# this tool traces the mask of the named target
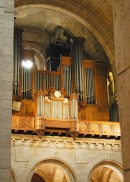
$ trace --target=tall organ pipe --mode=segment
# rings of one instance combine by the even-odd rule
[[[86,71],[86,94],[87,98],[85,99],[87,99],[87,103],[90,104],[94,104],[95,103],[94,96],[94,83],[93,76],[93,72],[92,68],[87,68]]]
[[[19,92],[19,75],[20,63],[22,55],[21,54],[22,50],[21,52],[22,48],[22,35],[23,31],[22,30],[17,28],[17,30],[15,27],[14,34],[14,67],[13,82],[13,94],[17,95],[21,94]]]
[[[80,101],[84,101],[84,90],[83,75],[83,48],[85,40],[84,38],[80,37],[74,37],[72,43],[72,61],[73,69],[72,67],[73,71],[72,69],[74,75],[73,78],[74,86],[73,91],[77,93],[79,95],[79,99]]]

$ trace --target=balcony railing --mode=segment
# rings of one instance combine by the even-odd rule
[[[78,133],[84,135],[92,135],[92,136],[96,135],[101,136],[105,136],[109,137],[112,136],[119,137],[121,136],[120,129],[120,123],[118,122],[113,122],[95,121],[80,121],[76,124],[78,124]],[[12,116],[12,130],[17,131],[21,131],[25,132],[30,131],[35,132],[35,121],[34,117],[15,116]],[[63,121],[55,120],[45,120],[44,122],[45,132],[49,132],[54,133],[52,132],[61,133],[69,133],[69,129],[70,129],[72,124],[71,120],[61,120]]]

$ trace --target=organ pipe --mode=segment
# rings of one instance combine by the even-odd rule
[[[22,70],[22,94],[23,98],[27,98],[30,99],[31,97],[31,82],[32,80],[31,79],[32,75],[31,70],[23,67]]]
[[[41,116],[44,117],[44,96],[42,95],[38,95],[37,100],[37,116]]]
[[[94,80],[93,69],[91,68],[87,68],[86,71],[86,95],[87,103],[90,104],[94,104],[95,103],[94,92]]]
[[[19,75],[20,63],[22,55],[21,54],[22,50],[21,52],[22,48],[22,32],[24,32],[20,29],[16,29],[15,27],[14,34],[14,68],[13,83],[13,94],[17,95],[21,94],[18,92],[20,92],[19,87],[20,82],[19,78],[20,80]]]
[[[70,95],[71,93],[71,88],[72,84],[71,86],[72,80],[72,75],[71,77],[72,71],[71,70],[71,66],[68,66],[64,65],[63,70],[63,75],[64,79],[63,80],[63,86],[66,90],[67,95]]]
[[[74,37],[72,43],[72,67],[74,76],[73,77],[74,86],[73,91],[77,93],[79,95],[79,99],[80,101],[84,101],[84,91],[83,74],[83,48],[85,40],[84,38],[80,37]]]
[[[78,99],[76,94],[73,94],[69,97],[71,97],[70,106],[70,113],[71,119],[77,120],[78,118]]]

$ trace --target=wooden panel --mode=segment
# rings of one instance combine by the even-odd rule
[[[96,78],[96,85],[97,85],[96,89],[97,87],[96,91],[96,95],[97,99],[96,97],[96,102],[99,107],[107,107],[108,106],[107,91],[106,78]]]
[[[25,116],[27,117],[19,116],[12,116],[12,129],[18,130],[22,130],[25,131],[23,130],[29,131],[29,130],[33,131],[34,129],[34,117],[29,117]]]
[[[106,77],[107,73],[106,66],[106,64],[102,63],[96,63],[96,77],[101,77],[99,76],[103,77],[101,76]]]
[[[66,65],[71,65],[72,63],[72,59],[73,58],[69,57],[62,56],[61,60],[61,64]]]
[[[106,65],[102,63],[96,63],[96,99],[98,107],[108,107],[108,103],[107,90],[107,74]]]
[[[88,106],[79,109],[78,117],[79,121],[83,120],[94,121],[98,121],[100,120],[105,121],[109,121],[109,111],[107,107],[99,107],[96,105],[86,105]]]
[[[84,60],[83,63],[83,67],[93,67],[95,63],[95,61],[91,60]]]
[[[15,113],[16,115],[25,116],[32,116],[33,118],[34,114],[34,102],[31,100],[22,100],[21,103],[21,107],[20,112]]]
[[[101,135],[108,136],[121,136],[120,129],[120,124],[117,122],[112,122],[114,123],[110,122],[96,121],[91,122],[87,121],[83,121],[79,122],[79,133],[81,133],[85,135],[87,134],[98,135],[103,136]]]
[[[94,135],[98,135],[103,136],[101,135],[108,136],[121,136],[120,129],[120,123],[118,122],[113,122],[95,121],[87,121],[89,120],[83,121],[83,120],[78,122],[79,130],[79,134],[85,134],[83,135],[89,134]],[[30,131],[34,132],[34,119],[35,118],[31,117],[13,116],[12,119],[12,128],[13,130]],[[45,120],[45,131],[56,132],[64,133],[68,133],[69,129],[71,128],[72,122],[73,121],[59,120]]]

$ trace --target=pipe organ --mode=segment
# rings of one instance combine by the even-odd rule
[[[37,69],[35,63],[33,52],[31,52],[30,57],[33,62],[33,66],[30,70],[20,65],[21,59],[18,63],[19,56],[15,52],[14,71],[14,90],[13,94],[18,96],[17,101],[20,97],[21,105],[21,111],[17,112],[13,112],[13,115],[21,116],[24,113],[25,118],[30,113],[29,109],[31,110],[31,114],[34,118],[34,123],[35,125],[34,130],[38,133],[43,134],[46,129],[55,130],[55,129],[62,130],[63,128],[71,132],[72,135],[77,135],[79,131],[78,130],[78,124],[82,121],[86,122],[91,121],[109,121],[109,115],[107,99],[107,71],[105,63],[101,62],[97,62],[92,60],[87,60],[83,59],[83,45],[85,40],[82,38],[73,38],[72,49],[72,57],[67,57],[61,56],[60,62],[57,71],[41,70]],[[27,103],[31,102],[30,108],[25,105],[26,101]],[[59,95],[56,95],[55,92],[59,92]],[[16,97],[13,98],[16,99]]]

